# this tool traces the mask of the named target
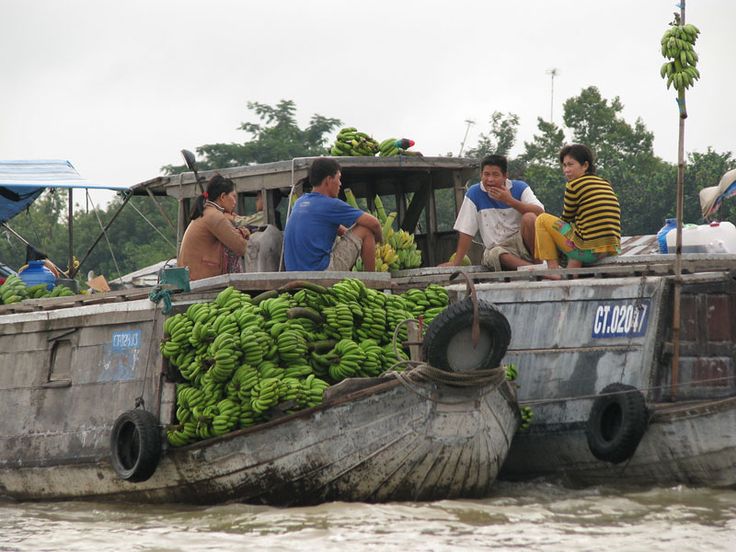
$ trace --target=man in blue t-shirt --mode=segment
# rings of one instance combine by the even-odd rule
[[[375,245],[382,240],[382,228],[377,218],[351,206],[338,198],[341,182],[341,166],[332,158],[319,158],[314,160],[309,170],[309,182],[314,190],[299,198],[294,205],[284,230],[284,261],[286,271],[350,271],[360,255],[366,271],[375,271]]]
[[[485,249],[482,258],[482,264],[492,270],[515,270],[522,266],[532,264],[536,262],[533,256],[535,237],[534,223],[538,214],[544,213],[544,206],[537,198],[528,184],[520,180],[509,180],[507,176],[508,166],[507,159],[500,155],[489,155],[481,161],[481,181],[469,187],[457,216],[454,228],[458,233],[458,241],[454,259],[439,266],[459,266],[470,247],[474,236],[479,232]]]

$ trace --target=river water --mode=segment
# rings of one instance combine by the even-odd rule
[[[313,507],[284,509],[236,504],[209,507],[128,505],[78,502],[50,503],[0,503],[0,550],[5,551],[209,551],[232,550],[291,551],[446,551],[503,550],[564,551],[736,551],[736,491],[680,487],[641,489],[598,487],[572,489],[549,482],[515,483],[498,482],[491,497],[481,500],[452,500],[424,503],[365,504],[361,503],[330,503]]]

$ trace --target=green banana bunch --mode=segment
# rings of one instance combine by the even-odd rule
[[[360,375],[366,377],[375,377],[379,375],[383,372],[383,365],[382,361],[383,351],[377,340],[371,339],[365,339],[359,343],[359,346],[362,350],[365,356],[359,367]]]
[[[249,403],[253,387],[258,383],[260,375],[257,369],[248,364],[244,364],[236,370],[226,388],[226,397],[243,404]]]
[[[365,133],[357,131],[355,127],[345,127],[338,132],[336,140],[330,150],[331,156],[374,156],[379,150],[379,144],[371,137]]]
[[[669,60],[660,67],[660,76],[666,80],[668,90],[672,85],[679,93],[690,87],[701,77],[696,65],[699,57],[694,50],[694,45],[700,32],[693,24],[682,25],[675,23],[663,34],[661,41],[661,50],[662,56]]]
[[[27,288],[24,282],[16,274],[11,274],[0,287],[0,298],[3,304],[10,304],[17,303],[27,298]]]
[[[252,366],[257,366],[262,363],[266,355],[270,350],[272,344],[272,340],[268,333],[256,326],[252,325],[243,329],[240,335],[240,345],[244,362]]]
[[[250,304],[252,300],[251,300],[250,296],[239,291],[232,286],[228,286],[218,294],[214,301],[215,304],[223,311],[231,312],[240,308],[245,304]]]
[[[229,432],[236,428],[238,424],[240,415],[240,404],[228,398],[225,398],[218,402],[212,412],[212,429],[214,436],[219,436]]]
[[[413,314],[415,318],[422,316],[425,310],[431,306],[431,305],[424,291],[414,288],[406,291],[402,295],[409,309]]]
[[[280,400],[281,379],[274,377],[270,378],[262,378],[254,387],[251,394],[251,400],[250,404],[253,411],[258,414],[262,414],[277,404]]]
[[[48,298],[61,297],[74,296],[76,293],[69,288],[63,285],[56,285],[51,291],[44,295],[44,297]]]
[[[331,353],[326,354],[326,358],[331,362],[328,371],[331,379],[336,382],[349,377],[356,377],[359,373],[361,364],[365,359],[365,354],[358,344],[349,339],[341,339],[335,346]]]
[[[286,365],[296,362],[306,357],[307,351],[307,343],[302,333],[294,330],[284,330],[278,337],[276,342],[278,350],[279,359]]]
[[[229,381],[238,365],[238,361],[241,353],[238,349],[238,340],[229,333],[220,333],[209,346],[206,351],[210,354],[211,365],[208,374],[212,381],[223,384]]]
[[[329,336],[336,338],[349,339],[352,337],[354,323],[353,318],[353,314],[348,304],[344,303],[339,303],[333,307],[328,307],[323,310],[325,321],[325,330]]]
[[[170,445],[176,447],[184,446],[196,440],[196,430],[197,424],[193,421],[188,421],[175,425],[169,426],[166,431],[167,439]]]
[[[387,327],[389,331],[387,342],[391,342],[396,328],[399,327],[398,334],[398,338],[402,343],[408,339],[408,331],[407,326],[403,322],[408,319],[416,318],[410,309],[414,307],[400,295],[388,295],[386,299],[386,309]]]
[[[533,418],[533,411],[528,407],[525,406],[520,408],[521,418],[522,418],[522,422],[520,426],[520,430],[528,430],[532,422]]]
[[[302,407],[314,407],[320,404],[323,399],[324,391],[329,385],[327,382],[317,377],[313,374],[311,374],[302,381],[297,399],[297,404]]]
[[[403,365],[395,366],[397,362],[408,360],[410,356],[399,346],[395,351],[393,343],[387,343],[382,348],[382,363],[384,371],[390,370],[399,371],[403,371],[404,367]]]
[[[402,151],[396,144],[398,139],[391,137],[393,138],[388,138],[380,142],[378,155],[381,157],[385,157],[399,155]]]
[[[518,376],[518,372],[516,366],[512,363],[507,364],[509,365],[505,365],[505,377],[507,381],[515,381]]]

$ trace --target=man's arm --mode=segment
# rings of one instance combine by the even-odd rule
[[[382,233],[382,228],[380,223],[378,219],[372,215],[368,213],[363,213],[355,222],[356,225],[366,227],[374,236],[376,242],[381,242],[383,238]]]
[[[437,265],[441,267],[460,266],[472,243],[473,236],[471,236],[462,232],[458,232],[458,240],[454,260]]]

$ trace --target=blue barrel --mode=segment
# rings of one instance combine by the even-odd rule
[[[665,225],[658,231],[657,236],[658,244],[659,248],[659,252],[664,254],[668,253],[668,248],[666,240],[666,237],[669,232],[677,227],[677,218],[667,218],[665,221]]]
[[[50,290],[54,288],[56,281],[56,277],[50,269],[46,267],[43,260],[38,260],[34,261],[30,261],[27,267],[19,273],[20,279],[29,287],[39,284],[46,284],[48,289]]]

